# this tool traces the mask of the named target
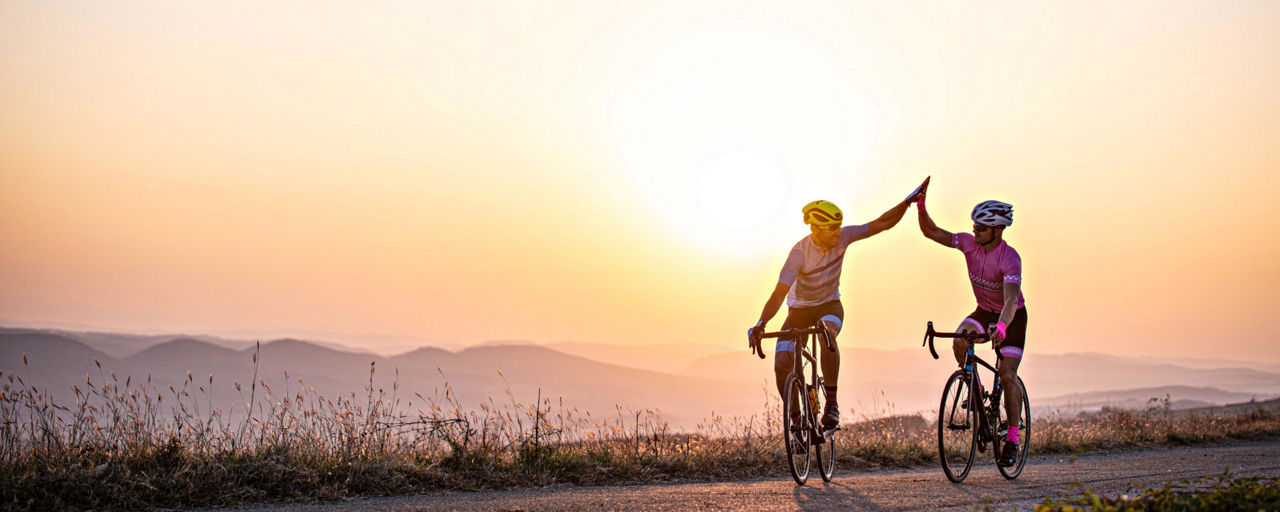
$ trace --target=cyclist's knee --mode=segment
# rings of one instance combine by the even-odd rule
[[[976,321],[971,318],[966,317],[957,328],[955,332],[963,334],[978,333],[983,333],[981,326]],[[968,340],[956,337],[953,341],[953,347],[957,353],[964,352],[970,348],[971,342]]]
[[[1017,370],[1019,365],[1020,359],[1013,358],[1005,356],[1002,361],[999,367],[1001,379],[1007,382],[1013,382],[1017,375]]]
[[[822,317],[820,321],[827,327],[829,331],[833,331],[836,335],[842,327],[842,320],[838,315],[830,314]]]
[[[982,333],[986,332],[985,328],[971,317],[966,316],[965,319],[960,321],[960,326],[957,326],[956,333]]]
[[[824,327],[827,335],[831,338],[833,343],[840,332],[842,328],[842,321],[839,316],[833,315],[825,315],[820,320],[821,325]]]
[[[1013,369],[1002,367],[1001,366],[999,374],[1001,383],[1001,387],[1005,389],[1016,388],[1017,376],[1016,371]]]
[[[792,370],[794,363],[794,352],[779,351],[775,353],[775,364],[774,368],[776,373],[790,372]]]

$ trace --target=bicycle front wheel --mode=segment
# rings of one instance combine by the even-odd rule
[[[1019,476],[1026,462],[1026,457],[1029,452],[1031,425],[1029,399],[1025,386],[1019,376],[1015,382],[1021,392],[1022,397],[1019,418],[1019,448],[1015,464],[1009,467],[998,467],[999,471],[1006,479],[1013,480]],[[1001,425],[1008,425],[1007,413],[1002,406],[998,412],[1001,420]],[[999,439],[1003,443],[1003,436]],[[994,450],[999,453],[1000,449]]]
[[[974,461],[978,439],[978,415],[981,408],[981,403],[972,383],[972,374],[963,370],[957,370],[946,381],[939,409],[938,428],[938,445],[940,461],[944,472],[950,481],[959,483],[966,478]]]
[[[800,376],[793,373],[785,381],[783,401],[783,444],[792,476],[798,485],[805,485],[810,469],[810,454],[816,449],[812,442],[813,425],[809,424],[811,416],[804,383]]]

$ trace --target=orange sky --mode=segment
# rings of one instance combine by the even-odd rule
[[[456,346],[496,339],[644,344],[680,341],[745,349],[742,333],[756,318],[790,246],[806,233],[798,208],[816,197],[836,201],[853,220],[869,221],[932,174],[931,212],[942,228],[966,230],[971,204],[991,197],[1014,203],[1018,221],[1005,236],[1023,254],[1030,323],[1028,350],[1280,360],[1270,320],[1280,309],[1280,246],[1273,227],[1280,211],[1280,6],[1273,2],[1070,4],[917,7],[832,3],[688,6],[688,2],[603,4],[362,2],[357,4],[110,2],[0,2],[0,320],[7,326],[51,326],[243,336],[311,336],[390,352],[423,343]],[[913,348],[926,319],[954,325],[973,305],[961,257],[920,237],[912,211],[900,227],[850,248],[841,285],[847,313],[844,343],[879,348]]]

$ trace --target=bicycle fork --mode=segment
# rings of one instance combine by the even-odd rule
[[[993,386],[992,391],[988,392],[981,382],[980,374],[966,366],[970,371],[974,371],[974,380],[977,384],[980,403],[978,407],[980,443],[992,443],[994,449],[996,441],[1001,440],[1008,434],[1008,426],[1002,423],[995,425],[990,424],[992,420],[997,420],[1000,416],[1001,399],[1003,395],[1002,385],[997,367],[993,380]]]

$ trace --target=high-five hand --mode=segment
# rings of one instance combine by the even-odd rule
[[[924,199],[931,176],[929,176],[907,197],[906,202],[916,202],[921,201]]]

